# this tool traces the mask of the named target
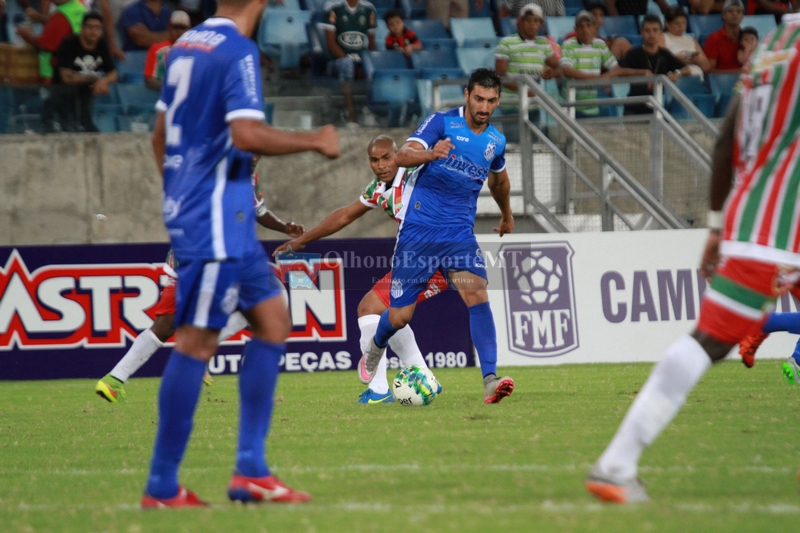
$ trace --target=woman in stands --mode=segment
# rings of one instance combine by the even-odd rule
[[[711,67],[709,60],[695,38],[685,33],[687,26],[687,15],[683,7],[676,5],[671,7],[666,11],[665,18],[666,31],[662,33],[660,46],[667,49],[679,59],[689,66],[692,74],[703,80],[704,74],[710,71]]]

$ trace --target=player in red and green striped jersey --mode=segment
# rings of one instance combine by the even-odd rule
[[[619,503],[644,501],[648,499],[637,473],[640,456],[679,411],[690,392],[714,362],[721,360],[747,335],[760,331],[766,316],[773,309],[777,297],[787,292],[799,295],[800,263],[800,164],[800,104],[800,13],[783,16],[783,23],[760,44],[743,70],[740,95],[733,99],[714,149],[710,205],[711,209],[707,221],[711,232],[703,254],[701,268],[710,281],[708,289],[703,296],[698,324],[692,335],[686,335],[669,347],[638,394],[613,439],[592,469],[586,481],[586,488],[601,499]]]

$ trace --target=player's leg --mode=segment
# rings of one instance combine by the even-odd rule
[[[800,385],[800,339],[796,345],[793,353],[782,365],[782,372],[789,382],[791,384]]]
[[[291,330],[291,322],[284,288],[272,271],[263,250],[259,246],[259,252],[252,254],[243,260],[239,306],[252,328],[252,338],[246,345],[239,374],[240,416],[235,472],[228,487],[228,497],[235,501],[251,501],[300,502],[306,501],[311,498],[307,493],[296,491],[286,486],[271,474],[265,456],[265,442],[270,426],[279,371],[280,358],[285,352],[285,343]]]
[[[357,309],[360,334],[360,348],[362,353],[366,352],[376,332],[381,315],[388,307],[389,293],[388,288],[391,278],[391,272],[382,278],[361,300]],[[360,396],[358,402],[366,404],[389,403],[393,402],[394,398],[390,391],[386,375],[387,358],[384,352],[381,358],[373,378],[368,387]]]
[[[754,358],[757,351],[760,346],[770,333],[784,331],[796,334],[800,334],[800,313],[772,313],[767,319],[761,331],[747,336],[740,343],[739,353],[745,366],[751,368],[755,362]]]
[[[587,480],[587,488],[601,499],[617,502],[645,501],[647,497],[637,476],[638,460],[644,449],[649,446],[680,410],[689,393],[714,362],[723,359],[734,345],[749,332],[761,327],[765,309],[775,302],[775,289],[773,283],[777,273],[774,265],[728,257],[712,280],[708,291],[704,294],[697,329],[690,335],[685,335],[668,348],[660,362],[655,365],[647,381],[638,394],[613,439],[594,467]]]
[[[219,331],[227,322],[230,297],[238,282],[240,265],[236,261],[208,262],[187,260],[180,263],[178,272],[181,283],[177,285],[177,307],[175,318],[177,329],[176,343],[162,376],[158,402],[159,410],[157,433],[145,495],[142,500],[142,507],[168,505],[182,494],[178,479],[178,469],[187,445],[193,425],[193,418],[198,400],[207,363],[216,352]]]

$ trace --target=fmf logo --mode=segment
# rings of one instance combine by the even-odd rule
[[[169,280],[161,265],[143,264],[49,265],[30,272],[16,248],[10,255],[4,267],[0,267],[0,350],[5,351],[16,348],[43,349],[78,347],[123,347],[140,332],[152,325],[154,308],[159,299],[160,289]],[[343,269],[339,259],[320,261],[311,267],[310,272],[317,271],[316,282],[301,288],[289,288],[290,309],[295,326],[289,340],[293,341],[319,339],[346,340]],[[244,331],[228,340],[241,343],[249,335]],[[280,266],[273,265],[276,274],[280,275]]]

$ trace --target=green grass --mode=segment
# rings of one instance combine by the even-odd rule
[[[777,532],[798,530],[800,520],[799,445],[800,388],[787,385],[776,361],[761,361],[750,371],[737,362],[719,364],[700,383],[677,418],[642,457],[641,472],[652,500],[649,504],[622,507],[599,504],[583,490],[584,475],[610,439],[650,369],[650,364],[581,365],[507,369],[518,385],[514,394],[499,405],[483,406],[481,382],[476,369],[438,370],[446,392],[427,408],[407,408],[396,405],[355,405],[361,389],[353,372],[282,375],[267,453],[274,472],[289,484],[313,493],[313,502],[300,506],[243,506],[230,504],[225,496],[234,454],[238,402],[235,377],[219,377],[213,387],[204,389],[192,439],[182,468],[181,481],[213,504],[209,509],[142,511],[138,508],[155,432],[157,379],[133,379],[127,385],[128,401],[120,405],[108,405],[93,394],[94,381],[0,382],[0,531],[163,532],[275,531],[308,532],[491,531],[672,531]]]

